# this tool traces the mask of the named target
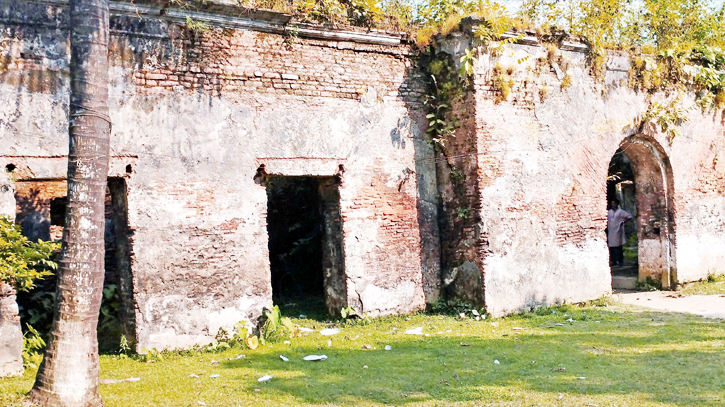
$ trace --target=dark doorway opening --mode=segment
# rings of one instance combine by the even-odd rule
[[[625,244],[622,248],[624,261],[622,265],[611,266],[614,288],[634,288],[638,275],[638,239],[636,190],[634,173],[630,159],[621,147],[614,155],[609,165],[607,181],[607,210],[611,209],[609,204],[615,200],[619,202],[619,208],[630,214],[634,219],[624,223]]]
[[[339,179],[332,177],[267,176],[265,180],[268,202],[267,221],[273,302],[290,312],[304,312],[310,314],[324,314],[326,308],[328,312],[338,312],[344,300],[344,285],[342,265],[342,223],[339,205]]]
[[[105,247],[105,267],[104,292],[98,326],[99,344],[99,349],[103,351],[113,351],[119,349],[122,335],[128,343],[128,346],[132,348],[135,341],[135,310],[133,296],[133,282],[131,268],[131,258],[132,254],[130,230],[128,224],[128,208],[126,179],[120,178],[108,178],[105,202],[105,229],[104,233]]]
[[[135,308],[133,298],[133,285],[131,272],[132,240],[128,222],[127,188],[125,178],[108,178],[105,200],[105,270],[103,296],[99,318],[98,331],[99,349],[103,352],[118,352],[122,334],[132,348],[135,338]],[[20,223],[27,238],[36,239],[38,235],[46,240],[60,241],[63,233],[67,203],[67,185],[65,181],[22,181],[16,182],[16,222]],[[22,321],[36,328],[46,339],[51,329],[55,300],[56,276],[50,276],[37,283],[33,291],[18,294],[18,300]]]

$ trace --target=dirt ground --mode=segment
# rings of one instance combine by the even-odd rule
[[[684,296],[675,292],[667,291],[655,291],[651,292],[620,292],[615,294],[615,298],[621,303],[641,306],[659,310],[686,313],[698,315],[709,318],[716,318],[725,319],[725,296],[721,295],[690,295]]]

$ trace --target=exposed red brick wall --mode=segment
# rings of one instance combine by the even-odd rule
[[[19,181],[15,183],[16,215],[16,223],[22,224],[24,219],[31,213],[40,213],[44,219],[49,225],[50,240],[60,240],[62,237],[63,227],[56,225],[50,225],[51,205],[51,200],[55,198],[61,198],[67,196],[67,182],[64,180],[49,180],[45,181]]]
[[[396,47],[303,39],[249,31],[235,31],[215,29],[202,33],[192,32],[182,26],[174,25],[171,31],[177,34],[169,42],[175,53],[174,58],[152,62],[142,57],[140,69],[134,73],[134,82],[147,93],[158,93],[175,89],[195,90],[215,94],[226,91],[244,91],[248,92],[358,99],[370,88],[386,89],[387,93],[379,96],[407,100],[421,99],[423,88],[410,86],[410,79],[405,75],[413,75],[420,79],[420,73],[414,69],[414,51],[408,46]],[[121,55],[123,42],[116,42],[114,53]]]

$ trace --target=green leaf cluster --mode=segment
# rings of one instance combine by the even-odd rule
[[[27,329],[23,336],[23,348],[22,355],[25,367],[37,368],[42,360],[42,351],[47,345],[37,330],[33,328],[30,324],[26,324]]]
[[[297,329],[289,318],[285,317],[283,318],[278,306],[274,305],[271,309],[265,309],[263,315],[261,323],[260,334],[261,339],[267,342],[273,343],[283,339],[288,339],[293,337]]]
[[[689,109],[684,108],[678,98],[677,98],[665,104],[661,104],[657,102],[652,103],[641,119],[643,124],[650,123],[659,126],[664,134],[665,133],[671,140],[681,135],[679,128],[681,124],[689,120],[688,113]]]
[[[28,240],[22,233],[22,229],[7,217],[0,217],[0,281],[12,285],[19,291],[27,291],[33,289],[37,280],[53,274],[51,270],[56,270],[58,266],[56,262],[52,260],[54,255],[60,249],[60,244],[40,240],[36,243]]]

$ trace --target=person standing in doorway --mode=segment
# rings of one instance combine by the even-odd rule
[[[624,223],[634,218],[627,212],[619,208],[619,201],[615,199],[610,202],[610,208],[608,212],[607,227],[607,237],[610,255],[610,266],[623,266],[623,246],[626,242],[625,229]]]

